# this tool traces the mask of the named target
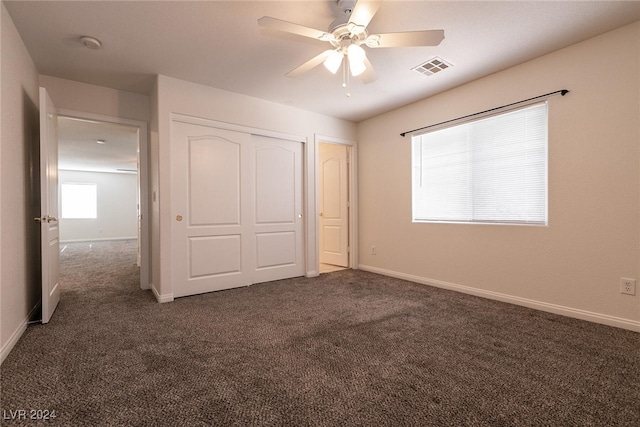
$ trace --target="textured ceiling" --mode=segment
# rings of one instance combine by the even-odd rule
[[[329,43],[259,29],[257,21],[261,16],[270,16],[326,31],[335,17],[335,1],[176,1],[114,2],[4,1],[40,73],[52,76],[141,93],[149,93],[154,74],[161,74],[357,122],[397,107],[443,91],[630,23],[640,20],[640,1],[498,1],[401,1],[385,0],[369,26],[369,32],[378,33],[430,29],[445,29],[445,39],[438,47],[368,49],[367,54],[380,77],[374,83],[364,84],[357,78],[351,79],[349,99],[341,85],[341,76],[329,74],[321,65],[301,77],[289,78],[286,73],[327,48]],[[428,77],[409,70],[436,55],[451,63],[453,67]],[[102,50],[89,50],[79,43],[81,35],[89,35],[102,40]]]

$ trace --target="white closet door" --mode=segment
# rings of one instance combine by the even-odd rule
[[[251,204],[249,180],[243,176],[244,170],[243,160],[250,155],[251,135],[242,133],[173,121],[172,126],[171,174],[172,184],[172,273],[174,296],[177,297],[253,284],[250,266],[253,251],[250,233],[251,229],[250,211],[243,207]]]
[[[252,135],[253,165],[252,171],[254,185],[252,191],[254,216],[253,232],[255,245],[255,266],[254,283],[304,275],[303,251],[303,225],[302,214],[303,210],[302,191],[302,143]]]
[[[214,291],[300,275],[304,274],[302,237],[302,144],[206,126],[172,121],[171,159],[172,235],[172,282],[175,297]]]

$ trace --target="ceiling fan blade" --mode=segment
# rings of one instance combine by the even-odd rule
[[[364,83],[367,84],[377,80],[378,76],[368,58],[364,57],[364,63],[366,67],[365,71],[360,75],[361,78]]]
[[[326,50],[293,70],[287,73],[286,76],[291,77],[296,77],[300,75],[309,71],[324,62],[328,56],[333,50]]]
[[[349,18],[349,22],[357,25],[363,27],[367,27],[373,17],[381,5],[382,1],[378,0],[358,0]]]
[[[265,16],[257,20],[260,27],[295,34],[319,40],[328,41],[333,38],[331,34],[319,30],[267,16]]]
[[[421,31],[416,31],[380,34],[370,34],[366,40],[366,45],[371,48],[388,47],[432,46],[436,46],[440,44],[444,38],[444,30],[425,30]]]

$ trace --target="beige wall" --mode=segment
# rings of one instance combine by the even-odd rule
[[[348,140],[356,140],[356,125],[350,122],[247,96],[224,91],[164,76],[158,76],[157,93],[151,97],[153,114],[158,113],[157,123],[152,119],[151,131],[152,137],[152,159],[158,158],[157,177],[152,176],[151,182],[157,184],[150,190],[157,192],[159,198],[158,219],[152,218],[152,224],[159,229],[150,231],[152,236],[159,235],[160,245],[152,244],[152,280],[157,296],[160,300],[171,300],[173,292],[170,280],[171,274],[171,222],[170,165],[170,113],[176,113],[270,131],[299,136],[306,138],[306,151],[305,176],[315,178],[315,142],[314,138],[316,134]],[[307,215],[307,238],[311,247],[317,246],[315,239],[315,215]],[[307,268],[317,262],[317,248],[307,253]],[[153,139],[156,126],[158,137],[157,146]],[[315,203],[309,211],[315,212]],[[312,189],[316,181],[310,183]],[[315,196],[310,196],[315,202]]]
[[[39,81],[41,86],[45,87],[57,109],[70,110],[112,117],[136,120],[149,122],[149,96],[141,94],[134,93],[63,79],[49,76],[41,75]]]
[[[640,164],[640,23],[636,23],[368,120],[359,124],[360,264],[362,268],[594,321],[640,330],[640,291],[633,296],[619,294],[620,277],[640,278]],[[549,223],[548,227],[491,225],[415,224],[411,222],[411,165],[410,138],[399,137],[401,132],[565,88],[571,91],[566,97],[555,96],[549,100]],[[371,246],[376,246],[377,254],[371,255]]]
[[[60,242],[136,239],[138,230],[137,211],[137,196],[138,186],[136,174],[64,170],[59,170],[59,181],[60,185],[67,183],[95,184],[97,192],[97,217],[92,219],[80,219],[60,218]]]
[[[0,217],[1,242],[0,257],[0,332],[1,362],[5,358],[25,329],[30,316],[40,300],[40,240],[39,227],[31,218],[39,216],[39,185],[33,185],[39,174],[38,154],[39,150],[38,73],[3,3],[1,9],[1,41],[2,61],[0,74],[1,86],[1,151],[0,184],[1,188]],[[33,167],[34,175],[29,175]]]

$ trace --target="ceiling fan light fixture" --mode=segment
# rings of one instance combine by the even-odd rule
[[[342,63],[343,59],[343,53],[337,50],[333,50],[328,53],[326,58],[323,64],[332,74],[336,74]]]
[[[355,77],[359,76],[361,74],[366,70],[366,66],[363,61],[357,61],[359,60],[354,61],[350,59],[349,63],[351,74]]]
[[[366,54],[363,48],[358,45],[354,44],[348,45],[347,52],[350,60],[355,60],[361,62],[363,62],[366,56]]]
[[[357,76],[363,73],[366,69],[365,60],[366,54],[363,48],[357,45],[353,44],[347,48],[347,53],[349,60],[349,65],[352,76]]]

